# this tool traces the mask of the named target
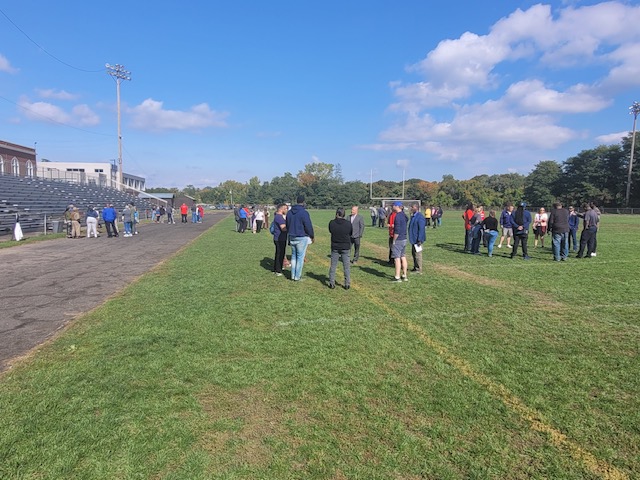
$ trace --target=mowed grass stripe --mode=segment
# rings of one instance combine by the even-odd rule
[[[547,422],[541,413],[529,407],[512,393],[503,385],[476,371],[471,364],[453,353],[441,343],[436,341],[431,337],[419,326],[412,322],[375,296],[358,284],[352,282],[352,288],[361,294],[367,296],[368,300],[383,310],[391,317],[398,321],[419,338],[442,358],[465,376],[485,388],[493,395],[500,399],[507,407],[514,411],[536,431],[546,434],[552,443],[561,450],[565,451],[575,460],[582,463],[594,474],[609,480],[624,480],[629,478],[626,474],[607,462],[597,458]],[[382,247],[368,242],[367,246],[381,253],[387,253],[387,248],[380,252]],[[491,281],[481,281],[480,284],[496,287],[495,283]],[[441,268],[436,270],[450,275],[450,269]],[[466,278],[473,278],[471,274],[461,275]],[[322,259],[322,263],[329,267],[329,263]],[[467,272],[456,272],[456,276]]]

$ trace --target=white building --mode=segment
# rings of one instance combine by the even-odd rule
[[[117,164],[109,162],[68,162],[50,161],[42,158],[38,163],[37,175],[42,178],[62,180],[71,182],[82,183],[89,183],[116,188],[118,188],[118,179]],[[144,177],[123,173],[123,180],[124,188],[131,188],[140,191],[144,191],[146,187]]]

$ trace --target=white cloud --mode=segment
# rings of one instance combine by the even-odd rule
[[[626,131],[622,131],[624,132],[620,132],[614,133],[601,135],[596,137],[596,140],[601,144],[610,145],[617,144],[621,143],[622,139],[628,136],[630,137],[630,132]]]
[[[128,112],[131,116],[131,126],[140,130],[153,131],[157,132],[171,130],[198,130],[210,127],[227,127],[226,118],[229,113],[223,112],[217,112],[213,110],[205,103],[193,106],[188,111],[170,110],[163,109],[163,102],[157,101],[150,98],[144,101],[139,105],[128,109]]]
[[[530,112],[563,113],[574,113],[597,112],[610,105],[612,100],[606,100],[600,97],[594,88],[581,84],[574,85],[564,92],[546,88],[540,80],[527,80],[511,84],[504,97],[514,104],[519,105],[522,110]]]
[[[0,55],[0,71],[8,73],[13,74],[17,73],[19,70],[11,66],[10,62],[9,61],[6,57],[1,54]]]
[[[25,117],[33,121],[58,123],[67,125],[78,126],[93,126],[98,124],[100,120],[97,114],[91,110],[89,106],[85,104],[76,105],[68,112],[56,105],[46,102],[31,102],[27,97],[23,96],[19,100],[18,104],[21,108],[21,110]]]
[[[65,100],[69,100],[69,101],[78,99],[79,95],[70,93],[63,90],[58,91],[53,89],[36,89],[36,93],[42,98],[48,99]]]
[[[572,140],[587,134],[568,127],[567,120],[573,115],[599,112],[613,105],[613,96],[640,85],[640,7],[614,1],[588,6],[567,6],[555,12],[549,5],[536,5],[524,11],[519,9],[496,22],[485,36],[468,31],[456,39],[443,40],[420,61],[408,68],[409,73],[419,74],[422,78],[412,83],[396,81],[390,83],[395,100],[388,108],[394,119],[393,124],[379,134],[380,142],[363,147],[379,151],[426,151],[441,160],[461,161],[470,165],[492,160],[491,156],[512,154],[516,158],[542,156]],[[585,67],[589,69],[589,77],[584,76]]]

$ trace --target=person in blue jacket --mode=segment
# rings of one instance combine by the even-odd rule
[[[574,207],[570,205],[569,210],[569,248],[572,248],[574,252],[578,252],[577,231],[579,227],[580,219]]]
[[[419,205],[416,203],[411,204],[411,218],[409,223],[408,232],[409,242],[412,247],[412,254],[414,266],[411,271],[418,274],[422,274],[423,269],[422,254],[422,246],[426,239],[426,220],[420,211]]]
[[[314,232],[312,223],[309,214],[304,205],[305,197],[301,195],[296,200],[297,204],[292,207],[286,217],[286,229],[288,236],[289,243],[292,249],[291,266],[291,279],[295,281],[300,281],[306,252],[307,246],[314,241]]]
[[[512,204],[507,204],[501,214],[499,222],[502,228],[502,235],[500,239],[499,243],[497,247],[502,248],[503,241],[506,237],[507,243],[507,248],[512,248],[511,243],[513,236],[513,232],[511,216],[514,208]]]
[[[108,204],[102,211],[102,218],[105,223],[106,230],[109,238],[114,237],[118,237],[117,227],[115,226],[115,222],[117,218],[117,213],[112,204]]]
[[[516,256],[519,244],[522,244],[523,260],[530,260],[527,247],[529,229],[532,219],[530,212],[526,210],[527,203],[522,202],[512,214],[512,225],[514,237],[513,249],[511,255],[512,260]]]

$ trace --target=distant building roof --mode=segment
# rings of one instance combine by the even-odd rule
[[[161,192],[151,193],[141,192],[139,195],[140,198],[154,198],[167,199],[171,199],[175,198],[175,193],[169,192]]]

